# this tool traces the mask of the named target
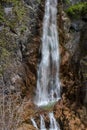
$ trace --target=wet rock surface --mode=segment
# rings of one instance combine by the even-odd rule
[[[44,12],[44,0],[40,3],[35,0],[31,1],[32,2],[25,0],[18,3],[8,4],[2,2],[0,6],[5,7],[11,6],[12,8],[11,12],[10,12],[4,16],[3,14],[0,14],[4,19],[0,20],[0,58],[0,97],[4,94],[9,100],[10,102],[10,97],[8,98],[9,92],[11,95],[13,100],[15,101],[14,106],[21,106],[22,110],[16,109],[21,118],[21,120],[18,126],[18,130],[35,130],[30,120],[33,115],[39,127],[40,123],[39,117],[41,113],[45,115],[45,121],[48,128],[49,125],[49,121],[47,113],[53,110],[56,118],[59,123],[62,130],[86,130],[87,126],[87,30],[86,15],[79,21],[75,20],[71,21],[63,10],[61,0],[58,9],[59,7],[58,18],[59,31],[60,49],[61,60],[60,63],[60,75],[62,90],[61,96],[61,100],[52,107],[45,108],[45,111],[43,108],[39,108],[32,103],[35,95],[36,86],[37,72],[38,59],[40,58],[40,53],[39,53],[41,41],[40,35],[41,36],[42,21]],[[22,10],[18,11],[21,6]],[[4,10],[1,7],[0,10]],[[2,98],[1,98],[0,102],[2,102]]]

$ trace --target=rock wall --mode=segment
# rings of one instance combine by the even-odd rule
[[[24,88],[27,87],[27,89],[29,88],[30,84],[32,84],[33,83],[34,85],[32,86],[36,86],[32,79],[32,81],[27,80],[26,77],[29,75],[27,74],[30,67],[30,72],[32,76],[34,72],[35,77],[31,77],[35,80],[36,72],[36,67],[35,65],[38,58],[38,51],[40,40],[39,35],[40,31],[39,29],[41,25],[40,24],[41,14],[41,10],[39,10],[39,6],[41,6],[39,2],[35,1],[30,2],[24,1],[21,0],[20,2],[16,0],[15,0],[11,2],[8,0],[8,2],[4,1],[1,1],[1,5],[0,5],[3,11],[2,19],[0,19],[0,33],[1,37],[0,42],[0,50],[1,54],[0,59],[1,57],[0,64],[0,70],[1,86],[9,86],[7,87],[13,86],[14,89],[19,88],[22,86],[20,85],[18,86],[18,82],[20,82]],[[5,12],[6,9],[10,8],[8,12],[9,13]],[[25,82],[33,82],[31,83],[27,83]],[[17,79],[19,81],[16,83]],[[4,18],[4,23],[3,21]]]
[[[0,52],[0,105],[0,128],[7,129],[13,129],[13,128],[17,129],[18,125],[22,122],[22,118],[20,118],[21,114],[19,114],[19,111],[23,111],[18,109],[23,109],[23,103],[26,99],[23,98],[25,97],[29,98],[27,100],[31,99],[32,95],[34,95],[34,93],[33,89],[35,89],[36,83],[36,73],[37,63],[39,55],[40,37],[40,29],[42,17],[42,13],[43,9],[42,6],[39,1],[34,0],[29,2],[21,0],[22,1],[17,0],[9,1],[4,0],[0,1]],[[16,117],[15,114],[20,115],[19,118]],[[9,125],[9,118],[12,121]],[[9,103],[12,108],[10,107],[9,109]],[[29,126],[28,129],[30,128]]]
[[[87,107],[87,22],[83,27],[82,31],[81,31],[80,46],[80,74],[81,78],[80,76],[82,86],[81,89],[81,96],[82,94],[81,99],[82,103],[86,105]]]
[[[53,110],[56,118],[60,124],[62,130],[86,130],[87,122],[86,124],[87,118],[87,114],[86,110],[87,104],[87,50],[87,19],[86,14],[77,19],[67,16],[66,9],[72,6],[64,0],[65,4],[61,0],[59,1],[57,18],[58,17],[59,34],[60,48],[61,61],[60,62],[60,75],[62,92],[61,95],[61,100],[52,107],[45,108],[45,110],[37,107],[32,102],[33,98],[35,94],[36,85],[37,71],[37,66],[39,62],[40,56],[40,51],[39,53],[41,41],[42,25],[44,10],[44,0],[41,1],[37,0],[28,1],[30,0],[19,1],[17,0],[10,1],[12,0],[5,1],[7,0],[2,0],[0,3],[0,37],[1,35],[0,42],[0,101],[1,105],[0,107],[2,112],[3,110],[3,97],[5,97],[4,107],[8,109],[5,114],[8,114],[9,119],[12,118],[12,123],[9,128],[9,122],[4,118],[3,120],[1,119],[1,123],[0,125],[2,129],[3,125],[3,121],[4,119],[5,124],[4,129],[6,127],[10,129],[14,126],[20,130],[22,129],[22,124],[23,124],[25,130],[34,129],[31,123],[30,119],[33,115],[37,121],[38,125],[40,124],[39,117],[41,113],[46,115],[49,111]],[[11,105],[13,104],[12,113],[9,115],[9,102]],[[11,117],[12,114],[13,113],[14,116],[17,112],[19,123],[16,122],[15,116]],[[47,126],[49,124],[47,116],[45,118]],[[74,4],[79,1],[74,1]],[[14,110],[13,108],[18,107]],[[2,114],[1,117],[3,116],[3,112]],[[20,123],[21,127],[19,128]],[[17,124],[17,126],[14,125]]]
[[[86,74],[86,40],[87,42],[86,35],[86,16],[85,14],[81,16],[81,13],[77,14],[80,15],[78,19],[78,17],[73,17],[73,12],[69,18],[65,12],[67,12],[66,9],[67,8],[72,8],[72,13],[74,8],[75,9],[77,10],[77,8],[78,5],[74,5],[72,6],[70,5],[67,7],[64,5],[62,5],[63,9],[61,15],[61,19],[63,27],[59,29],[63,32],[64,41],[62,43],[61,56],[61,61],[60,72],[62,87],[62,97],[61,101],[57,104],[55,105],[54,109],[55,115],[59,122],[60,122],[61,128],[61,129],[65,130],[69,130],[80,129],[78,130],[86,129],[87,123],[86,124],[87,118],[86,119],[87,113],[86,114],[87,107],[87,102],[86,104],[87,99],[87,95]],[[78,129],[78,124],[79,124],[80,127]],[[82,3],[83,5],[85,4],[83,3]],[[80,6],[82,6],[81,3]],[[65,61],[67,62],[62,62]],[[85,20],[84,18],[85,16]],[[78,116],[77,114],[78,112]],[[78,121],[76,121],[77,119]],[[77,123],[75,122],[79,122]],[[60,36],[61,38],[61,35]]]

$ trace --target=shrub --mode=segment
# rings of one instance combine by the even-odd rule
[[[85,15],[87,12],[87,2],[82,2],[84,3],[80,3],[72,6],[67,9],[66,12],[71,18],[77,18],[78,19],[79,17],[80,19],[83,14]]]

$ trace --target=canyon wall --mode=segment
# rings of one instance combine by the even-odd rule
[[[44,0],[40,1],[41,0],[34,0],[30,1],[26,0],[22,1],[15,0],[11,1],[11,0],[5,1],[7,0],[1,0],[0,3],[0,93],[1,101],[0,99],[1,104],[0,109],[3,105],[3,95],[5,96],[5,100],[9,102],[10,101],[10,96],[14,102],[14,106],[22,106],[22,112],[17,113],[22,117],[20,123],[24,125],[25,130],[28,129],[34,129],[29,120],[33,115],[37,120],[38,124],[39,124],[38,118],[40,113],[44,113],[43,109],[38,112],[38,108],[32,102],[35,95],[37,75],[37,66],[39,62],[41,56],[40,52],[41,42],[42,30],[42,26],[44,11]],[[61,90],[61,100],[55,104],[53,109],[55,114],[56,119],[58,120],[62,130],[85,130],[87,126],[86,122],[87,120],[87,111],[86,113],[87,105],[87,48],[87,2],[81,1],[83,3],[77,6],[74,5],[80,1],[76,0],[70,2],[64,0],[62,1],[60,0],[58,6],[58,12],[57,14],[59,30],[60,52],[61,59],[60,62],[60,68]],[[8,104],[4,103],[5,108],[8,108],[9,103]],[[83,7],[82,11],[78,13],[79,8]],[[23,129],[20,126],[19,130]],[[46,117],[46,121],[48,125],[48,122]],[[6,112],[9,114],[9,111]],[[7,120],[4,121],[7,123]],[[50,107],[48,111],[51,109]],[[72,7],[73,4],[73,8]]]

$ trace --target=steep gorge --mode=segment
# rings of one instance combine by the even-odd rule
[[[22,130],[24,126],[24,130],[32,130],[34,129],[30,120],[33,116],[39,125],[40,124],[39,117],[40,113],[45,115],[45,120],[47,127],[49,124],[49,120],[46,114],[53,109],[56,118],[59,123],[62,130],[86,130],[87,126],[86,122],[87,122],[87,83],[87,71],[86,60],[87,54],[86,50],[87,44],[87,31],[86,27],[87,17],[85,13],[81,18],[78,19],[70,17],[64,12],[68,7],[66,1],[59,1],[58,8],[58,15],[57,13],[58,19],[60,47],[61,60],[60,71],[60,75],[62,90],[62,99],[53,106],[45,108],[39,108],[33,104],[33,98],[35,94],[37,74],[37,65],[40,58],[39,50],[41,42],[42,23],[44,12],[44,0],[40,1],[35,0],[31,1],[26,0],[18,2],[17,0],[11,1],[12,5],[4,0],[1,1],[0,10],[7,7],[12,6],[12,13],[10,10],[9,14],[0,14],[5,18],[4,22],[0,18],[0,54],[1,52],[0,59],[0,97],[2,97],[0,101],[1,102],[0,111],[2,117],[3,115],[2,109],[3,107],[3,96],[2,91],[4,94],[5,98],[4,98],[7,103],[7,105],[4,101],[4,107],[9,109],[9,104],[20,108],[12,111],[18,112],[19,117],[17,123],[11,115],[9,115],[10,111],[7,111],[3,114],[8,114],[12,121],[12,126],[9,126],[8,118],[3,117],[2,121],[1,126],[5,125],[4,130],[7,125],[7,129],[14,128],[15,122],[18,128],[20,126],[17,130]],[[72,4],[68,4],[69,7]],[[12,112],[11,114],[16,114]],[[12,98],[10,101],[10,97]]]

